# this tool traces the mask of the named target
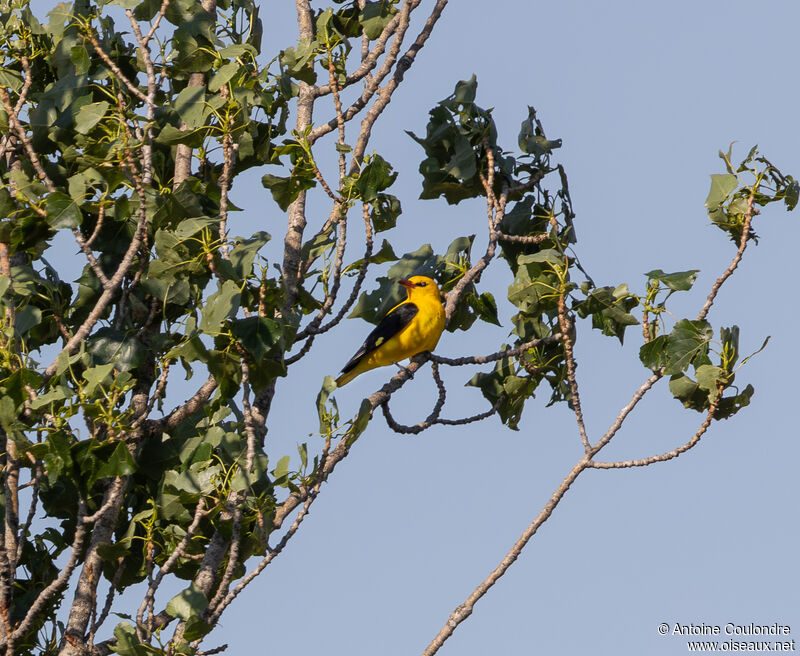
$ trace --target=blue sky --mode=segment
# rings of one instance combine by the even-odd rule
[[[676,301],[676,316],[695,316],[712,282],[728,264],[735,248],[708,223],[703,206],[711,173],[724,171],[716,153],[734,141],[742,156],[752,144],[789,173],[799,171],[795,31],[800,9],[794,2],[745,2],[504,2],[452,2],[382,119],[371,145],[400,171],[397,188],[405,209],[397,239],[398,253],[428,241],[441,250],[456,236],[485,230],[484,207],[418,201],[420,150],[403,131],[424,132],[428,109],[451,92],[456,81],[477,74],[480,105],[493,107],[501,139],[512,149],[528,103],[536,107],[549,137],[564,139],[558,158],[567,168],[576,211],[577,253],[597,283],[643,285],[644,271],[702,269],[694,293]],[[686,638],[658,635],[658,624],[798,623],[796,478],[793,465],[799,453],[793,416],[794,329],[798,318],[791,267],[798,217],[775,206],[760,217],[756,229],[762,239],[721,294],[710,318],[715,325],[740,324],[744,351],[755,351],[769,334],[770,346],[742,370],[739,380],[757,387],[752,406],[729,421],[715,423],[696,449],[671,462],[639,470],[586,472],[508,572],[439,653],[466,656],[513,653],[602,654],[674,654],[686,651]],[[336,471],[293,543],[224,621],[219,638],[236,653],[286,651],[400,655],[421,652],[452,611],[499,562],[580,455],[580,441],[567,408],[544,408],[544,400],[529,405],[519,432],[511,432],[494,419],[474,426],[428,431],[416,437],[395,436],[376,419],[349,458]],[[644,378],[633,330],[625,348],[584,328],[577,345],[584,409],[592,437],[601,435]],[[603,455],[612,458],[640,457],[671,449],[689,439],[702,419],[673,400],[662,382]],[[330,335],[277,394],[278,407],[291,404],[285,422],[273,424],[270,438],[290,452],[299,435],[295,408],[309,408],[322,373],[335,373],[369,328],[356,319],[343,335]],[[504,331],[488,329],[475,336],[445,334],[437,351],[447,355],[492,352],[505,337]],[[429,412],[431,384],[424,374],[393,404],[407,424]],[[345,416],[386,378],[374,371],[336,393]],[[460,417],[484,408],[478,394],[454,381],[444,414]],[[504,273],[483,279],[502,299],[507,281]],[[276,23],[271,32],[278,39],[291,28]]]
[[[451,92],[456,81],[478,75],[478,104],[493,107],[502,142],[513,148],[527,105],[535,105],[549,137],[564,140],[557,157],[569,172],[581,261],[598,284],[626,283],[641,290],[646,270],[702,269],[694,290],[673,304],[677,318],[696,315],[713,280],[724,270],[736,249],[708,222],[703,205],[711,174],[724,171],[716,152],[734,141],[741,156],[754,144],[785,172],[800,175],[796,35],[800,6],[790,0],[753,4],[734,0],[697,2],[554,2],[453,0],[377,126],[371,146],[400,172],[395,188],[405,212],[391,240],[399,254],[429,242],[441,252],[454,237],[477,232],[476,253],[484,244],[485,208],[480,202],[456,206],[419,200],[421,150],[403,131],[424,132],[428,109]],[[466,656],[515,653],[668,655],[686,652],[685,637],[658,635],[658,624],[786,624],[800,636],[797,556],[798,440],[794,421],[797,311],[794,261],[798,216],[773,205],[754,226],[761,239],[720,294],[710,319],[715,326],[740,324],[743,352],[755,351],[769,334],[770,346],[738,374],[757,389],[751,406],[729,421],[716,422],[697,448],[671,462],[637,470],[585,472],[506,576],[488,593],[439,654]],[[397,656],[421,652],[453,610],[503,557],[582,453],[573,417],[566,407],[547,408],[543,398],[529,404],[517,433],[493,419],[468,427],[432,429],[414,437],[393,435],[378,416],[332,477],[288,548],[229,610],[207,647],[228,642],[231,654],[316,653]],[[271,454],[293,454],[316,428],[314,399],[325,374],[336,374],[370,328],[354,319],[317,340],[317,347],[279,387],[270,424]],[[583,326],[576,347],[584,411],[592,438],[601,435],[647,375],[639,362],[635,328],[624,346]],[[602,456],[631,459],[669,450],[689,439],[702,419],[673,400],[662,381]],[[246,211],[234,219],[239,235],[266,228],[278,241],[286,220],[254,176],[231,196]],[[507,328],[482,327],[472,335],[445,333],[436,351],[449,356],[493,352],[507,338]],[[265,52],[270,56],[296,39],[292,2],[264,4]],[[409,424],[429,413],[433,383],[425,371],[392,403],[396,418]],[[455,418],[485,409],[479,392],[460,386],[472,373],[454,372],[444,415]],[[380,369],[361,377],[335,394],[345,417],[392,373]],[[509,277],[500,262],[483,283],[503,300]],[[319,196],[309,205],[321,220],[328,212]]]

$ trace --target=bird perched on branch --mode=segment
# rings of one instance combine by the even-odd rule
[[[397,281],[407,289],[407,299],[390,310],[368,336],[364,343],[344,367],[341,374],[336,380],[337,386],[341,387],[363,372],[379,367],[393,364],[422,352],[433,350],[437,344],[445,326],[445,314],[439,289],[435,281],[427,276],[414,276],[406,280]]]

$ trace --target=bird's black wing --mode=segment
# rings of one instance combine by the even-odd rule
[[[342,369],[342,373],[347,373],[357,366],[362,359],[388,340],[399,333],[408,326],[419,310],[416,304],[408,302],[400,305],[384,317],[375,328],[367,337],[364,343]]]

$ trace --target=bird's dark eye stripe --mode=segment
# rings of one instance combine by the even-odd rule
[[[419,287],[423,287],[427,285],[427,283],[425,282],[420,282],[416,284]]]

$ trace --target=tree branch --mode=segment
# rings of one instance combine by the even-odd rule
[[[748,242],[750,238],[750,230],[752,221],[758,210],[753,207],[754,197],[752,190],[747,201],[747,212],[745,215],[738,250],[731,263],[722,275],[715,281],[704,305],[697,317],[698,321],[704,320],[711,308],[715,300],[717,293],[726,280],[732,275],[742,258]]]
[[[443,627],[423,652],[421,656],[433,656],[461,623],[472,614],[475,605],[506,572],[518,557],[528,542],[548,519],[578,476],[589,466],[592,459],[614,436],[624,420],[638,403],[644,395],[660,377],[660,374],[654,374],[637,390],[630,401],[622,410],[615,421],[606,433],[575,465],[566,476],[534,520],[525,530],[500,563],[475,589],[464,602],[454,610]]]

